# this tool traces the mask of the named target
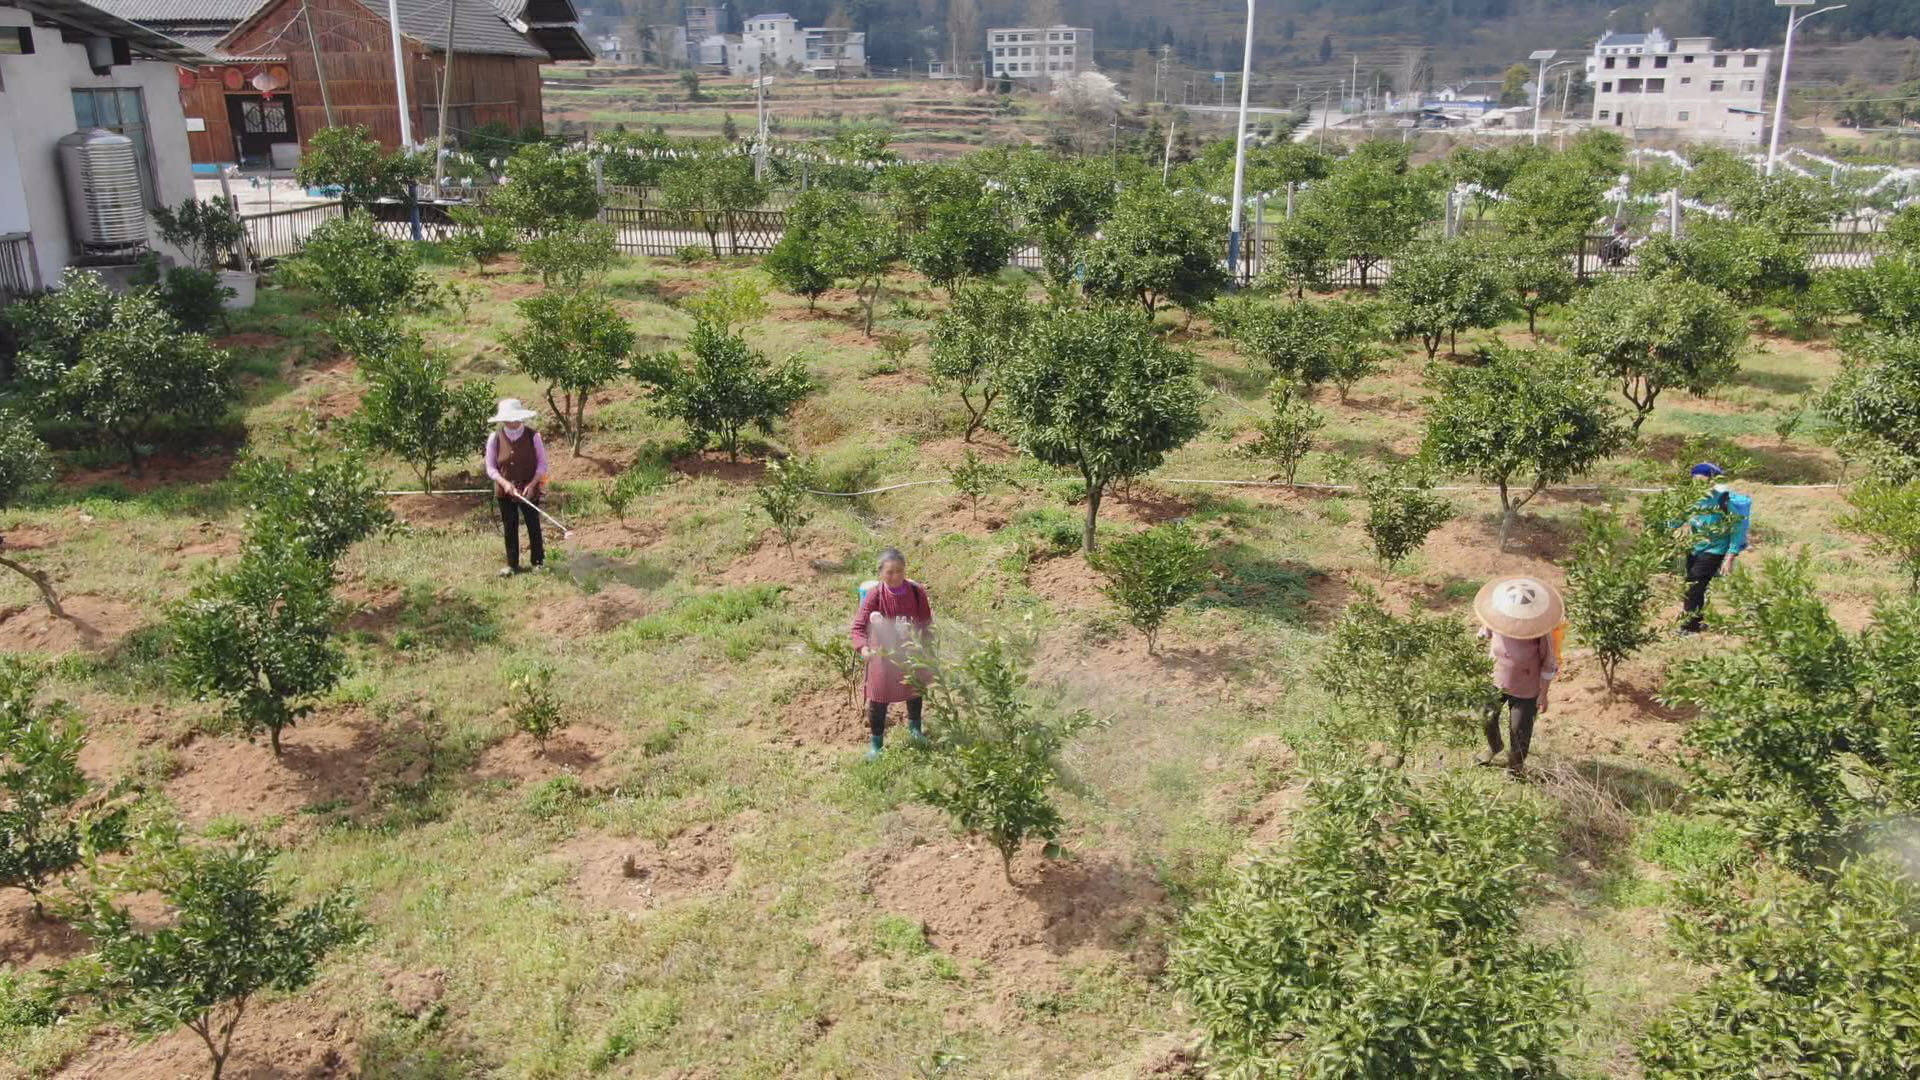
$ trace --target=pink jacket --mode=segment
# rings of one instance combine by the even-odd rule
[[[1490,634],[1489,655],[1494,660],[1493,682],[1504,692],[1517,698],[1535,698],[1557,674],[1557,663],[1554,656],[1551,635],[1533,639],[1511,638],[1496,632]]]
[[[876,654],[868,659],[866,678],[867,701],[889,703],[907,701],[921,693],[912,680],[923,683],[932,676],[927,667],[917,667],[910,677],[894,660],[880,651],[884,644],[873,641],[870,632],[871,618],[877,614],[883,620],[905,619],[911,627],[912,636],[924,646],[931,646],[933,616],[925,588],[917,582],[909,580],[904,595],[896,596],[882,582],[868,590],[855,615],[850,632],[852,642],[856,648],[876,647]]]

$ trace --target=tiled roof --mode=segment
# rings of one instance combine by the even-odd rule
[[[547,60],[549,55],[505,21],[498,6],[491,0],[398,0],[400,30],[406,36],[435,50],[447,50],[447,1],[455,5],[453,51],[457,53],[516,56]],[[385,20],[388,5],[380,0],[358,0],[368,11]]]
[[[265,0],[93,0],[95,6],[126,20],[146,24],[198,23],[235,25],[244,20],[262,6]]]

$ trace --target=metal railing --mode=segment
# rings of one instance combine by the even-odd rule
[[[0,305],[42,291],[43,285],[39,276],[36,253],[31,235],[25,232],[0,234]]]
[[[336,201],[242,216],[255,264],[273,261],[294,254],[310,233],[322,223],[342,216],[341,204]]]
[[[679,210],[639,206],[606,205],[598,219],[614,228],[617,250],[629,255],[672,256],[692,247],[720,257],[762,255],[772,250],[785,232],[786,211],[769,209],[722,211]],[[305,236],[324,221],[341,216],[340,203],[332,202],[244,217],[257,260],[265,262],[294,253]],[[1802,234],[1793,239],[1806,251],[1813,271],[1862,266],[1891,250],[1883,232],[1825,231]],[[1565,256],[1580,281],[1639,272],[1638,250],[1617,251],[1613,235],[1595,234],[1584,237],[1579,247]],[[1328,269],[1318,285],[1337,288],[1382,286],[1391,275],[1392,261],[1385,259],[1350,259]],[[1255,281],[1267,268],[1266,251],[1278,222],[1249,230],[1240,265],[1229,268],[1238,281]],[[449,205],[424,203],[419,206],[422,238],[442,242],[465,229],[451,217]],[[368,208],[385,233],[403,239],[411,237],[410,207],[397,203],[376,203]],[[1038,247],[1023,244],[1010,254],[1007,265],[1037,271],[1043,266]],[[4,264],[0,262],[0,294],[4,294]]]

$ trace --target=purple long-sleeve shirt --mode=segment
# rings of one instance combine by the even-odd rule
[[[496,429],[488,438],[483,451],[483,459],[486,475],[498,485],[505,482],[498,466],[498,454],[499,440],[503,437],[516,440],[531,436],[536,455],[536,465],[535,484],[544,483],[548,475],[548,454],[543,440],[537,431],[523,425],[518,436],[513,435],[504,427]]]

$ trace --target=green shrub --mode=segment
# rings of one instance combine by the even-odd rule
[[[155,294],[160,304],[182,330],[193,333],[207,333],[217,326],[224,326],[228,320],[224,302],[236,295],[234,290],[223,285],[215,273],[193,267],[171,267],[156,282]]]
[[[1588,511],[1583,518],[1584,536],[1567,568],[1567,614],[1575,638],[1592,649],[1610,691],[1618,664],[1657,639],[1654,619],[1665,598],[1655,579],[1671,566],[1677,551],[1667,529],[1628,529],[1615,516]]]
[[[9,657],[0,660],[0,888],[20,888],[32,898],[36,915],[42,914],[42,892],[52,878],[78,866],[87,855],[117,849],[124,838],[125,809],[85,806],[90,786],[79,765],[79,755],[85,740],[83,725],[62,703],[42,704],[35,701],[43,678],[22,659]]]
[[[1031,700],[1026,666],[1009,641],[995,638],[944,665],[940,679],[924,689],[934,723],[935,752],[918,795],[921,800],[950,814],[962,831],[983,837],[1001,854],[1004,877],[1011,885],[1011,858],[1028,839],[1043,839],[1049,854],[1058,854],[1056,840],[1064,822],[1049,793],[1061,770],[1059,754],[1073,736],[1095,722],[1084,710],[1057,716]]]
[[[1726,297],[1710,287],[1689,281],[1616,279],[1594,287],[1575,303],[1565,337],[1569,350],[1599,376],[1616,382],[1635,411],[1631,426],[1636,433],[1663,391],[1677,388],[1699,397],[1724,384],[1738,372],[1738,352],[1748,337],[1743,315]]]
[[[365,447],[396,455],[413,468],[424,489],[431,491],[434,472],[442,462],[466,458],[485,442],[486,419],[495,406],[492,384],[478,381],[452,385],[452,364],[445,356],[428,350],[417,335],[404,335],[384,355],[361,357],[360,374],[368,388],[350,422],[352,434]]]
[[[1154,654],[1158,631],[1174,608],[1206,587],[1211,568],[1210,552],[1183,523],[1172,522],[1115,540],[1093,555],[1089,562],[1107,579],[1101,591],[1122,610],[1131,624],[1145,635],[1148,655]]]
[[[187,267],[211,273],[237,263],[239,248],[247,236],[234,199],[216,196],[209,200],[187,199],[176,208],[161,206],[151,212],[161,238],[187,255]]]
[[[249,456],[234,472],[246,491],[251,514],[248,523],[250,545],[270,549],[287,540],[330,568],[358,541],[397,528],[397,520],[378,491],[379,481],[361,460],[352,456],[323,460],[316,443],[304,447],[304,462]]]
[[[1328,639],[1325,656],[1315,670],[1315,678],[1347,708],[1343,727],[1352,738],[1379,737],[1390,743],[1403,761],[1419,741],[1436,734],[1458,738],[1477,732],[1484,712],[1498,695],[1491,682],[1492,664],[1485,647],[1466,624],[1453,615],[1391,614],[1369,594],[1347,608]]]
[[[974,520],[978,519],[978,505],[980,498],[1008,479],[1004,468],[982,460],[969,448],[960,461],[947,466],[948,478],[958,492],[967,499]]]
[[[936,387],[957,392],[969,416],[963,440],[968,442],[987,420],[1000,391],[999,372],[1010,351],[1009,344],[1021,341],[1039,312],[1024,296],[1024,288],[972,282],[957,289],[948,305],[937,317],[930,337],[931,371]]]
[[[543,662],[521,664],[510,673],[507,688],[509,717],[515,729],[533,738],[543,755],[548,740],[567,726],[566,711],[553,688],[554,668]]]
[[[1417,245],[1396,258],[1384,291],[1392,313],[1397,338],[1419,338],[1431,361],[1442,343],[1457,336],[1459,330],[1494,327],[1508,315],[1509,301],[1497,258],[1481,245],[1469,240],[1457,239],[1434,244]]]
[[[1371,770],[1314,783],[1308,807],[1296,815],[1294,843],[1280,853],[1259,857],[1187,916],[1173,948],[1169,974],[1204,1029],[1206,1062],[1225,1077],[1542,1077],[1556,1075],[1555,1054],[1572,1036],[1572,1020],[1584,1005],[1571,949],[1529,940],[1521,925],[1521,901],[1539,878],[1529,863],[1543,855],[1544,824],[1523,802],[1495,797],[1485,787],[1448,776],[1423,789],[1398,772]]]
[[[656,386],[655,414],[680,419],[687,427],[690,441],[698,448],[717,441],[733,461],[738,459],[742,432],[751,425],[770,436],[776,423],[788,416],[794,406],[811,392],[811,380],[802,361],[797,356],[776,367],[738,335],[706,322],[697,323],[689,341],[689,356],[684,360],[675,352],[650,361],[642,377]]]
[[[1299,463],[1312,448],[1318,433],[1326,424],[1326,417],[1301,396],[1292,392],[1291,384],[1282,383],[1270,393],[1271,414],[1256,425],[1259,438],[1247,446],[1247,453],[1256,459],[1271,463],[1288,484],[1294,484]]]
[[[1920,480],[1897,485],[1872,479],[1850,490],[1847,497],[1854,511],[1839,520],[1841,527],[1870,536],[1870,548],[1880,554],[1891,556],[1907,575],[1910,593],[1920,594]]]
[[[1655,1020],[1639,1041],[1639,1064],[1652,1077],[1857,1077],[1863,1080],[1895,1080],[1920,1075],[1920,997],[1920,892],[1910,875],[1887,860],[1850,861],[1825,885],[1752,876],[1735,883],[1693,882],[1678,886],[1683,911],[1673,919],[1673,932],[1685,956],[1715,973],[1705,986],[1683,998]]]
[[[608,483],[603,497],[624,526],[627,511],[635,499],[656,493],[667,485],[669,474],[666,466],[656,461],[637,461]]]
[[[616,234],[611,226],[590,221],[566,221],[551,225],[521,244],[522,266],[539,275],[544,285],[578,289],[605,272],[614,264],[618,254]]]
[[[245,843],[237,848],[200,851],[177,846],[163,853],[141,883],[164,897],[170,920],[156,927],[101,895],[90,896],[76,926],[92,940],[95,951],[64,971],[58,981],[67,995],[94,1005],[140,1032],[154,1035],[184,1024],[207,1046],[215,1080],[219,1080],[234,1034],[254,995],[264,990],[290,994],[309,985],[324,955],[359,936],[365,929],[348,898],[337,892],[295,911],[288,896],[270,883],[271,854]]]
[[[297,255],[281,263],[282,271],[292,282],[317,292],[336,313],[356,312],[364,315],[398,312],[420,304],[428,284],[420,269],[419,255],[412,245],[384,234],[365,211],[358,211],[323,223],[306,236]]]
[[[514,249],[517,239],[515,228],[503,215],[472,207],[456,207],[451,212],[451,217],[461,230],[446,241],[446,247],[456,257],[473,262],[475,266],[483,271],[499,258]]]
[[[584,413],[589,398],[627,373],[627,361],[636,341],[636,334],[606,295],[589,289],[552,289],[516,302],[523,324],[505,336],[504,343],[520,372],[544,386],[547,401],[561,425],[561,434],[571,437],[573,453],[578,457],[584,438]]]
[[[1432,532],[1455,516],[1454,508],[1446,498],[1433,492],[1433,480],[1422,465],[1416,462],[1393,464],[1365,473],[1360,483],[1367,508],[1364,530],[1381,562],[1390,567],[1395,567],[1423,544]]]

